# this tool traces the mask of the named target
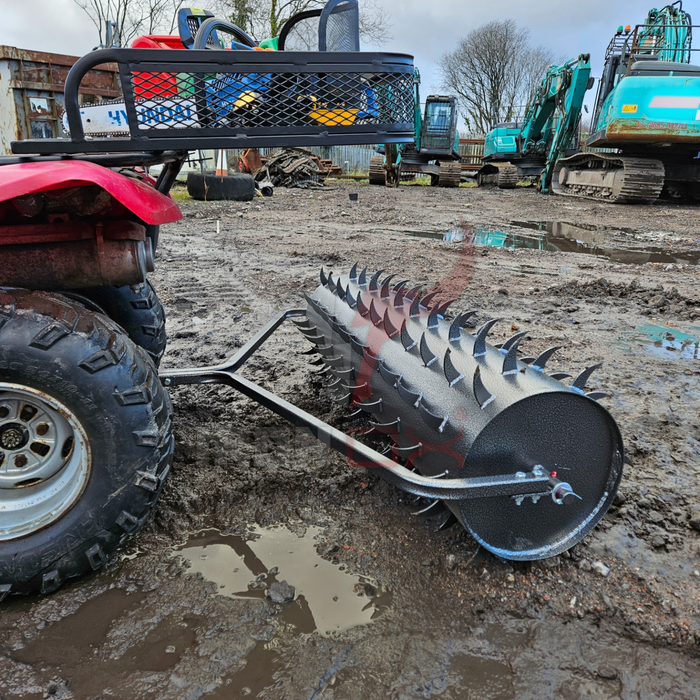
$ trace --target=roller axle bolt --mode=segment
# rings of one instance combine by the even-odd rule
[[[569,484],[565,482],[562,482],[553,488],[552,493],[552,498],[557,505],[571,505],[576,502],[576,499],[582,500],[580,496],[573,492],[573,490]]]

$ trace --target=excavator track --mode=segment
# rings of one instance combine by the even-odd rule
[[[497,185],[499,189],[512,189],[516,187],[518,180],[518,176],[517,167],[510,165],[506,165],[499,167]]]
[[[621,203],[649,203],[657,200],[664,186],[665,169],[661,160],[627,157],[612,154],[590,153],[581,153],[559,161],[555,167],[551,186],[553,192],[560,195],[582,197],[590,199]]]
[[[377,185],[386,186],[386,172],[384,162],[384,156],[380,155],[370,157],[369,176],[369,183],[373,185]]]
[[[461,162],[457,160],[455,161],[448,161],[440,162],[440,169],[438,183],[438,187],[459,187],[461,180]]]

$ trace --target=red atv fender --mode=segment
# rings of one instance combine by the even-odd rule
[[[0,167],[0,260],[0,285],[49,291],[93,287],[133,285],[142,283],[154,266],[154,237],[148,234],[148,227],[181,220],[182,215],[177,205],[167,196],[157,191],[152,184],[119,173],[94,163],[77,161],[19,163]],[[110,194],[110,201],[104,202],[100,192]]]
[[[147,224],[158,225],[180,220],[182,215],[177,205],[169,198],[142,181],[126,176],[94,163],[77,161],[31,162],[4,166],[0,167],[0,202],[35,193],[81,186],[98,185],[108,192],[112,197]]]

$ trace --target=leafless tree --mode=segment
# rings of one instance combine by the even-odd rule
[[[257,40],[278,36],[285,22],[295,14],[308,10],[321,8],[326,4],[326,0],[216,0],[215,7],[218,14],[247,32]],[[379,45],[391,37],[390,31],[391,25],[389,16],[375,0],[363,0],[360,9],[360,36],[365,43],[372,45]],[[306,49],[317,50],[317,41],[315,33],[311,31],[306,39]]]
[[[174,30],[177,10],[184,4],[186,0],[73,0],[90,17],[98,32],[101,46],[127,46],[134,37],[144,34],[169,33]],[[107,28],[108,22],[115,22],[116,30],[110,37]]]
[[[495,20],[472,31],[459,41],[457,49],[442,56],[439,65],[443,88],[459,96],[463,119],[470,130],[485,133],[496,123],[514,119],[523,114],[531,96],[553,59],[553,54],[547,49],[531,46],[527,29],[520,27],[512,20]]]

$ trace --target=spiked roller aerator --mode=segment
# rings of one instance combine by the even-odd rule
[[[408,289],[404,281],[390,286],[391,276],[380,282],[381,271],[370,278],[355,265],[349,275],[335,279],[321,271],[321,285],[308,300],[307,319],[295,322],[319,354],[333,380],[331,386],[341,400],[368,415],[375,431],[391,436],[391,458],[435,480],[510,475],[523,481],[523,491],[444,501],[453,519],[461,522],[481,545],[504,559],[535,560],[556,555],[577,543],[600,521],[614,498],[622,473],[623,445],[619,429],[607,410],[596,401],[606,395],[600,392],[583,393],[586,381],[598,365],[583,370],[569,386],[562,383],[567,373],[546,374],[545,364],[557,348],[550,348],[535,358],[518,359],[520,332],[496,348],[485,341],[494,321],[489,321],[472,335],[463,330],[464,323],[474,312],[459,314],[450,322],[443,318],[449,303],[437,304],[432,293],[421,298],[420,289]],[[550,477],[534,489],[524,487],[531,475]],[[430,515],[445,506],[437,500],[423,510]]]

